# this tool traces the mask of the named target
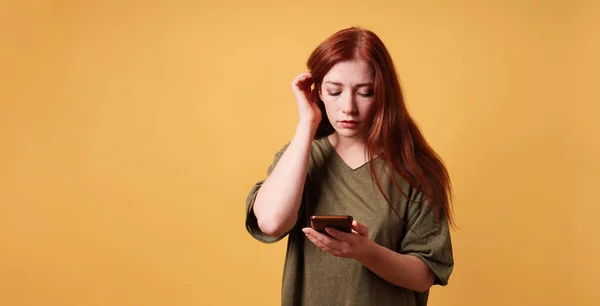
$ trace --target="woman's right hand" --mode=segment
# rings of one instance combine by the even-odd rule
[[[311,87],[313,82],[311,73],[304,72],[298,75],[292,82],[292,89],[296,99],[300,120],[301,122],[305,122],[315,126],[318,126],[322,118],[322,113],[312,92]]]

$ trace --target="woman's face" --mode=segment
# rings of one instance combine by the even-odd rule
[[[333,66],[324,77],[319,95],[325,106],[326,113],[332,126],[341,137],[350,138],[362,137],[368,128],[365,125],[369,122],[375,108],[375,103],[373,94],[374,78],[374,72],[372,66],[367,62],[363,60],[351,60],[353,61],[340,62]]]

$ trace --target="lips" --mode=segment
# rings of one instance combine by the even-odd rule
[[[359,122],[358,121],[348,120],[341,120],[343,121],[339,121],[340,125],[345,128],[353,128],[357,126],[358,126]]]

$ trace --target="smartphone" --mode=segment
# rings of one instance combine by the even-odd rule
[[[352,229],[353,216],[345,215],[315,215],[310,217],[311,227],[315,230],[326,234],[325,228],[329,227],[337,229],[341,231],[350,233]]]

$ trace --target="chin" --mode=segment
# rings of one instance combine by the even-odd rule
[[[341,137],[346,138],[356,138],[360,137],[361,133],[357,130],[341,129],[336,129],[336,133]]]

